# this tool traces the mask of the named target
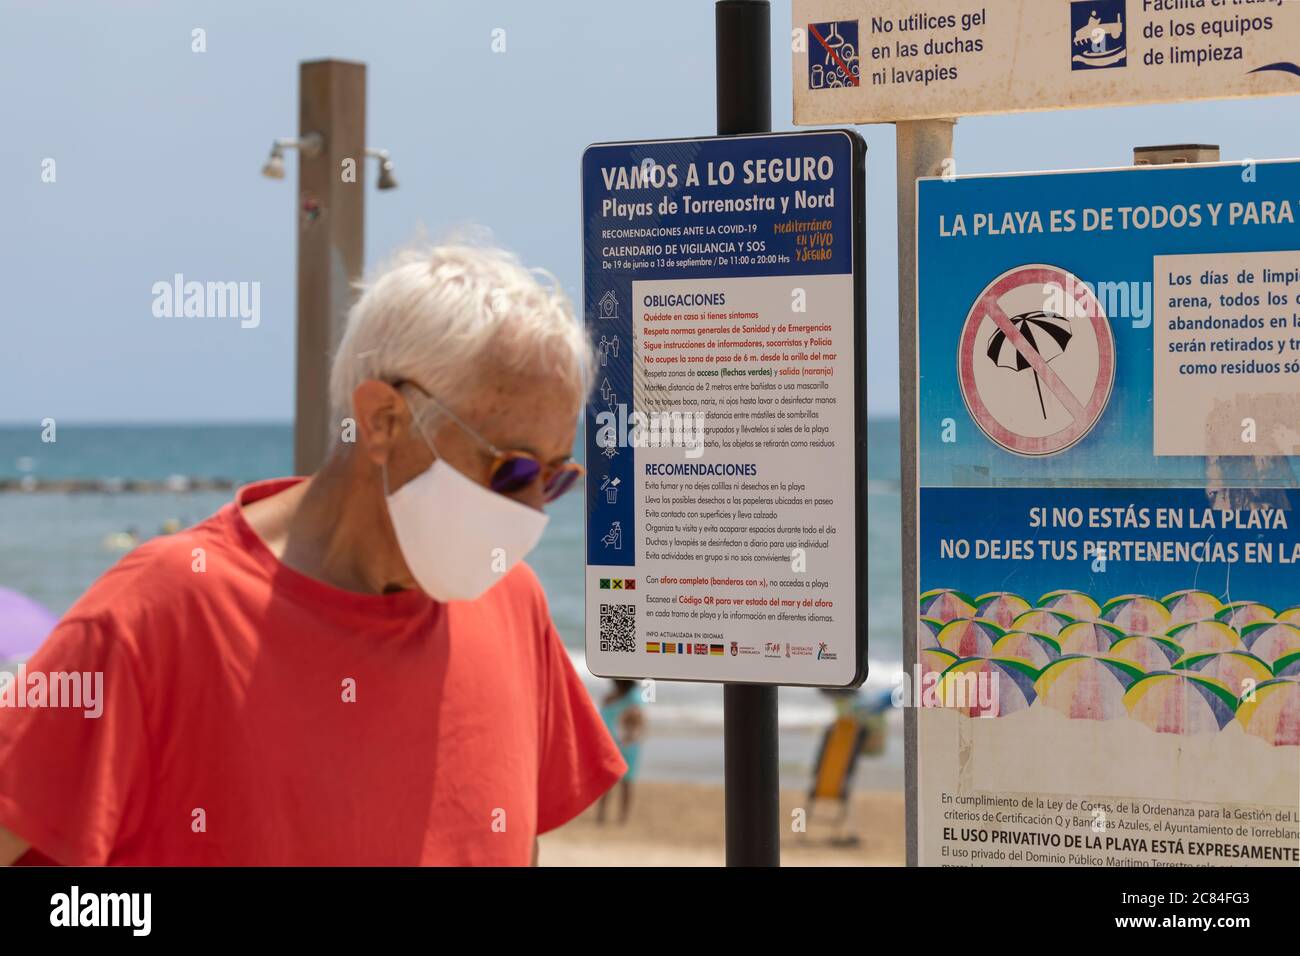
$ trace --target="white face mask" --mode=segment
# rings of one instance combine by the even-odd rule
[[[538,542],[549,520],[546,514],[482,486],[439,459],[433,466],[385,497],[402,556],[418,585],[437,601],[475,600],[503,577],[506,572],[529,553]]]

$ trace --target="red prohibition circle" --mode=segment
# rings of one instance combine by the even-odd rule
[[[1068,449],[1088,434],[1100,419],[1111,395],[1115,376],[1115,345],[1109,321],[1091,289],[1066,270],[1050,265],[1035,264],[1016,267],[1004,273],[987,286],[973,305],[963,328],[958,353],[958,376],[963,398],[975,422],[988,437],[1002,448],[1019,455],[1033,457],[1055,454]],[[1095,333],[1098,349],[1098,378],[1085,401],[1075,398],[1045,362],[1035,369],[1071,415],[1071,425],[1051,435],[1038,437],[1019,435],[998,422],[981,397],[975,384],[974,362],[977,334],[985,316],[993,318],[1002,314],[997,302],[1009,292],[1026,285],[1044,286],[1053,282],[1075,298],[1075,312],[1088,318]]]

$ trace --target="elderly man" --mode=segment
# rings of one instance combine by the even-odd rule
[[[366,864],[525,865],[536,860],[536,836],[573,818],[617,781],[626,768],[556,634],[538,579],[522,560],[543,533],[545,504],[573,487],[583,471],[570,455],[591,372],[592,349],[563,296],[500,251],[453,245],[403,255],[366,288],[351,312],[330,381],[340,440],[312,478],[264,481],[243,488],[216,515],[187,531],[148,542],[125,557],[75,604],[27,667],[27,674],[103,673],[103,716],[53,707],[0,708],[0,863],[265,865]]]

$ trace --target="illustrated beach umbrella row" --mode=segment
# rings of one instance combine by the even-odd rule
[[[1237,718],[1246,733],[1258,737],[1275,746],[1300,746],[1300,681],[1277,679],[1256,687],[1252,700],[1244,700],[1238,707]]]
[[[955,653],[960,657],[990,657],[994,645],[1006,632],[992,621],[976,619],[956,619],[944,625],[937,636],[938,645]]]
[[[1036,696],[1034,670],[1013,661],[982,658],[958,660],[942,673],[934,692],[941,706],[954,707],[970,717],[1000,717],[1029,708]]]
[[[954,619],[975,616],[975,600],[966,594],[950,589],[934,589],[920,595],[920,614],[924,617],[932,618],[945,623]]]
[[[1017,661],[1033,668],[1037,672],[1061,656],[1061,646],[1054,640],[1044,635],[1021,632],[1011,632],[999,638],[992,648],[991,656],[996,659]]]
[[[1155,598],[1137,594],[1119,595],[1099,606],[1091,596],[1076,590],[1049,591],[1034,604],[1007,590],[973,596],[950,588],[923,594],[919,627],[922,672],[940,677],[936,689],[941,701],[982,685],[998,687],[993,700],[964,700],[963,711],[974,716],[1004,716],[1035,705],[1054,709],[1073,719],[1110,719],[1126,715],[1159,733],[1194,734],[1220,731],[1235,719],[1247,733],[1279,746],[1300,744],[1300,605],[1278,611],[1257,601],[1222,602],[1211,593],[1190,588]]]
[[[918,619],[918,645],[921,649],[938,646],[938,635],[944,626],[944,622],[932,617],[922,616]]]
[[[1161,602],[1170,613],[1171,624],[1176,625],[1196,621],[1211,619],[1222,609],[1222,602],[1216,597],[1208,592],[1190,589],[1174,592],[1162,598]]]
[[[1035,681],[1037,704],[1057,711],[1072,719],[1108,720],[1125,714],[1124,697],[1130,686],[1143,675],[1133,666],[1097,657],[1079,655],[1062,657],[1045,667]]]
[[[1054,660],[1070,655],[1102,657],[1130,665],[1145,674],[1173,670],[1189,670],[1220,683],[1235,696],[1240,696],[1247,688],[1278,676],[1300,676],[1300,645],[1278,658],[1286,664],[1286,673],[1270,667],[1270,663],[1241,648],[1189,654],[1171,639],[1142,636],[1124,636],[1108,625],[1095,622],[1077,622],[1066,627],[1055,640],[1044,635],[1019,632],[1006,633],[989,644],[988,628],[965,629],[949,625],[947,653],[954,659],[972,656],[1014,661],[1039,672]],[[962,647],[979,651],[972,654],[962,653]],[[1300,642],[1299,633],[1293,639]]]
[[[1170,639],[1145,636],[1130,636],[1119,639],[1105,651],[1104,656],[1131,664],[1146,673],[1168,670],[1184,655],[1184,649]]]
[[[1152,598],[1138,595],[1124,595],[1110,600],[1102,608],[1101,619],[1119,628],[1129,635],[1164,636],[1168,631],[1172,622],[1172,614],[1164,604]]]
[[[1036,608],[1019,615],[1015,618],[1008,630],[1019,631],[1042,634],[1051,637],[1056,637],[1062,629],[1077,620],[1074,616],[1054,609]]]
[[[1292,678],[1300,680],[1300,653],[1294,653],[1278,659],[1274,664],[1274,676],[1281,678]]]
[[[1185,654],[1195,654],[1226,651],[1245,648],[1239,635],[1234,629],[1225,623],[1215,620],[1206,620],[1178,625],[1169,629],[1167,637],[1182,647]]]
[[[1101,616],[1101,608],[1092,597],[1082,592],[1071,590],[1056,590],[1043,595],[1036,606],[1066,614],[1076,619],[1095,619]]]
[[[1241,629],[1241,641],[1254,656],[1271,665],[1279,659],[1300,652],[1300,625],[1274,621],[1249,624]]]
[[[1056,635],[1063,654],[1087,654],[1094,655],[1106,653],[1118,641],[1123,639],[1126,635],[1122,629],[1102,621],[1077,621],[1062,627]]]
[[[955,707],[969,716],[1002,717],[1036,705],[1053,709],[1072,719],[1108,720],[1126,716],[1161,734],[1202,734],[1219,732],[1235,719],[1245,732],[1276,746],[1300,745],[1300,680],[1272,676],[1250,655],[1233,652],[1205,657],[1218,659],[1224,670],[1207,672],[1205,667],[1145,673],[1124,661],[1083,655],[1062,656],[1039,670],[1019,660],[995,658],[960,658],[944,648],[930,648],[921,652],[923,673],[938,675],[932,693],[939,706]],[[1262,679],[1239,701],[1223,677],[1231,665]],[[1287,663],[1300,671],[1300,653]]]
[[[1011,591],[990,592],[974,597],[954,589],[936,589],[922,594],[919,627],[919,647],[944,647],[962,657],[1006,657],[1043,666],[1049,659],[1072,654],[1118,657],[1146,670],[1162,668],[1162,660],[1179,650],[1177,658],[1232,651],[1249,651],[1267,665],[1300,650],[1300,605],[1280,612],[1256,601],[1223,602],[1208,592],[1192,589],[1173,592],[1160,600],[1137,594],[1118,595],[1099,607],[1091,597],[1076,590],[1058,590],[1043,595],[1036,606]],[[1010,635],[1032,635],[1041,640],[1014,639],[1002,655],[993,646]],[[1126,641],[1116,654],[1110,653],[1120,641]]]
[[[1069,621],[1058,613],[1035,609],[1019,615],[1007,630],[992,621],[978,618],[960,618],[944,623],[933,618],[921,617],[918,624],[921,648],[942,647],[961,657],[986,657],[1019,660],[1040,669],[1052,660],[1064,655],[1106,656],[1128,662],[1146,672],[1168,669],[1181,660],[1234,651],[1247,652],[1268,668],[1281,658],[1300,652],[1300,625],[1271,621],[1247,625],[1240,634],[1224,622],[1212,620],[1187,623],[1171,628],[1167,637],[1125,633],[1121,628],[1104,621]]]
[[[1016,618],[1030,609],[1029,602],[1018,595],[1008,592],[995,592],[976,597],[976,617],[996,623],[1004,630],[1009,629]]]
[[[1236,698],[1217,682],[1189,673],[1160,672],[1145,674],[1121,661],[1085,656],[1062,657],[1042,671],[1035,683],[1038,704],[1058,711],[1073,719],[1108,720],[1127,715],[1159,733],[1191,734],[1219,732],[1234,718],[1237,708]]]
[[[1252,624],[1271,621],[1275,620],[1275,612],[1272,608],[1256,602],[1246,601],[1226,603],[1215,616],[1215,619],[1227,624],[1239,632],[1246,627]]]
[[[1192,674],[1165,672],[1145,675],[1134,682],[1125,693],[1124,705],[1129,715],[1158,733],[1187,734],[1217,733],[1233,720],[1236,709],[1236,698],[1216,681],[1207,680]]]
[[[923,682],[930,674],[942,675],[949,667],[958,662],[959,657],[952,652],[940,647],[930,647],[922,649],[918,652],[918,662]]]
[[[1244,650],[1230,650],[1220,652],[1191,655],[1176,663],[1173,669],[1195,673],[1204,678],[1214,680],[1239,698],[1250,689],[1275,677],[1268,664]]]
[[[1300,624],[1300,604],[1277,612],[1268,606],[1256,601],[1221,602],[1215,595],[1202,590],[1188,589],[1173,592],[1158,600],[1150,596],[1131,594],[1116,596],[1099,606],[1091,596],[1076,590],[1064,589],[1045,593],[1034,606],[1020,594],[1007,591],[990,592],[974,597],[957,589],[943,588],[926,591],[920,598],[920,614],[946,622],[959,617],[976,617],[992,620],[1008,631],[1018,615],[1035,608],[1062,613],[1073,619],[1103,619],[1133,634],[1160,636],[1173,626],[1204,620],[1219,620],[1236,629],[1255,623],[1271,621]]]

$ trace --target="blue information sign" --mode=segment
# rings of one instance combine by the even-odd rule
[[[587,498],[587,662],[593,673],[610,676],[841,686],[863,679],[863,601],[858,522],[862,512],[861,393],[862,291],[863,141],[846,131],[595,145],[582,161],[585,314],[597,355],[595,382],[586,414]]]
[[[922,180],[918,185],[918,512],[918,626],[907,660],[917,715],[916,785],[920,863],[1011,862],[1089,865],[1164,865],[1286,859],[1295,842],[1230,826],[1233,819],[1294,819],[1300,743],[1300,373],[1300,162],[1282,161]],[[958,801],[996,810],[1003,826],[958,828],[950,825]],[[1165,839],[1171,817],[1193,818],[1217,843]],[[954,817],[988,823],[992,814]]]

